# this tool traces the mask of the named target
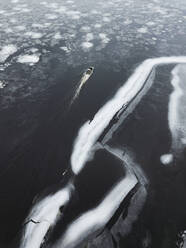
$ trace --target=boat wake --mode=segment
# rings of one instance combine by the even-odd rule
[[[70,108],[78,97],[80,93],[82,88],[91,76],[93,74],[94,68],[95,67],[89,67],[83,74],[83,75],[78,84],[78,86],[72,99],[69,106]]]

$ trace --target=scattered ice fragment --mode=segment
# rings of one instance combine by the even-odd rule
[[[124,22],[125,26],[126,25],[132,24],[132,20],[128,19],[127,18]]]
[[[100,13],[96,10],[92,10],[91,13],[94,14],[98,14]]]
[[[40,2],[41,5],[47,5],[47,2],[45,1]]]
[[[75,2],[72,0],[68,0],[67,3],[69,4],[73,4]]]
[[[83,49],[88,49],[92,47],[93,47],[93,43],[89,42],[90,41],[86,41],[81,44],[81,45]]]
[[[81,26],[81,31],[84,32],[90,32],[91,28],[88,26],[83,26],[82,28]]]
[[[47,4],[48,9],[49,8],[53,8],[54,9],[58,8],[58,3],[49,3],[51,4]]]
[[[65,46],[63,46],[59,48],[67,53],[71,52],[70,51],[70,49]]]
[[[29,31],[31,32],[26,32],[25,35],[30,37],[34,39],[38,39],[42,37],[43,36],[42,33],[34,32]]]
[[[156,12],[162,15],[166,15],[167,14],[167,10],[160,7],[157,7],[155,10]]]
[[[45,17],[50,20],[53,20],[58,18],[58,16],[54,14],[46,14]]]
[[[25,13],[31,12],[31,10],[27,8],[22,8],[20,11],[20,12]]]
[[[93,33],[87,33],[86,36],[86,41],[90,41],[94,39],[94,37]]]
[[[14,31],[10,28],[8,28],[3,31],[6,33],[12,33]]]
[[[59,33],[61,32],[57,32],[54,36],[54,39],[58,40],[62,38],[61,34]]]
[[[148,33],[148,31],[147,27],[142,27],[138,29],[137,28],[137,32],[142,33]]]
[[[10,21],[12,23],[16,23],[18,21],[14,18],[11,18]]]
[[[63,13],[67,10],[65,6],[62,6],[60,7],[56,9],[55,8],[55,12],[59,13]]]
[[[71,10],[73,11],[68,11],[67,10],[66,15],[72,19],[76,20],[74,19],[80,19],[80,12],[79,11],[75,11]]]
[[[32,27],[37,28],[43,28],[43,24],[35,23],[34,24],[33,22]]]
[[[0,64],[0,71],[4,71],[6,68],[10,66],[10,63],[3,63],[5,64]]]
[[[25,3],[21,4],[16,5],[21,8],[25,8],[29,5]]]
[[[182,138],[181,141],[183,145],[186,145],[186,138]]]
[[[104,13],[103,15],[109,17],[107,16],[111,16],[111,13]]]
[[[50,24],[52,23],[45,23],[44,26],[46,28],[52,25]]]
[[[155,24],[155,22],[149,21],[151,22],[147,22],[146,25],[149,26],[154,26]]]
[[[160,159],[161,163],[164,163],[162,164],[166,165],[170,164],[173,160],[173,154],[163,154],[165,155],[161,155]]]
[[[17,51],[17,47],[15,45],[11,44],[9,45],[7,45],[3,47],[2,48],[0,51],[0,63],[3,63],[9,56],[13,54]]]
[[[23,31],[27,28],[26,27],[22,25],[17,25],[19,26],[15,26],[15,30],[16,29],[19,31]]]
[[[99,23],[98,23],[93,26],[96,28],[101,28],[103,26]]]
[[[32,66],[33,65],[39,61],[40,56],[37,54],[30,55],[28,54],[24,54],[26,55],[22,55],[18,57],[17,62],[24,64],[28,64]]]
[[[106,44],[109,43],[110,39],[106,36],[108,35],[104,33],[100,33],[99,36],[102,42],[102,43]]]
[[[0,89],[3,89],[6,85],[7,84],[3,81],[0,81]]]
[[[103,22],[110,22],[111,21],[110,18],[107,17],[103,17]]]

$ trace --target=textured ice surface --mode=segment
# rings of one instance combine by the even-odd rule
[[[108,44],[113,39],[118,42],[117,46],[120,53],[124,55],[129,48],[135,47],[136,43],[143,44],[148,48],[149,45],[155,45],[169,50],[168,43],[165,48],[165,40],[169,43],[170,40],[176,38],[176,34],[184,35],[185,18],[184,11],[185,4],[182,4],[182,8],[172,8],[177,2],[173,0],[169,0],[168,2],[140,0],[141,1],[117,1],[111,0],[107,2],[101,1],[91,1],[87,2],[81,1],[76,2],[70,1],[62,1],[57,0],[52,2],[48,1],[43,1],[39,2],[34,0],[30,1],[22,0],[13,0],[10,2],[8,1],[4,4],[1,3],[0,29],[1,33],[1,45],[16,41],[19,47],[23,45],[26,40],[34,45],[36,41],[30,41],[30,38],[39,40],[42,36],[42,44],[48,43],[53,36],[62,30],[62,37],[64,33],[73,34],[74,50],[78,51],[80,49],[84,50],[84,46],[80,46],[83,41],[83,36],[82,32],[89,33],[91,29],[95,38],[94,43],[94,48],[103,42]],[[21,31],[27,29],[27,38],[23,36]],[[71,41],[67,38],[64,38],[65,44]],[[6,33],[14,33],[14,35],[7,36]],[[51,25],[45,25],[51,20]],[[101,39],[99,34],[104,35]],[[152,37],[157,38],[152,40]],[[21,19],[19,16],[21,12]]]
[[[39,56],[35,54],[31,55],[25,54],[27,55],[22,55],[18,57],[17,61],[20,63],[23,63],[24,65],[24,63],[32,65],[38,62],[39,60]]]
[[[4,61],[11,55],[17,51],[17,47],[15,45],[9,44],[11,45],[6,45],[1,48],[0,53],[0,63],[6,62]]]
[[[90,48],[93,47],[93,43],[89,42],[90,41],[86,41],[82,43],[82,48],[85,49],[85,50]]]
[[[186,22],[185,24],[186,14],[185,16],[186,5],[184,1],[180,0],[178,5],[177,0],[161,1],[159,0],[155,1],[141,0],[137,1],[131,0],[121,1],[123,0],[95,1],[65,1],[55,0],[53,1],[19,0],[0,1],[0,31],[1,35],[0,44],[0,68],[1,72],[0,79],[7,82],[6,92],[6,96],[2,95],[1,100],[4,103],[0,106],[9,106],[6,104],[14,102],[16,93],[14,92],[22,92],[20,97],[28,96],[41,90],[45,90],[47,83],[47,75],[44,81],[44,75],[42,71],[49,63],[50,59],[55,58],[62,67],[60,68],[82,66],[83,64],[108,66],[116,71],[128,67],[128,61],[134,60],[138,63],[138,58],[143,54],[143,59],[156,56],[178,55],[182,55],[186,52],[185,34]],[[20,78],[16,80],[21,83],[11,84],[7,77],[7,69],[11,66],[16,64],[19,56],[29,55],[29,60],[31,54],[26,52],[33,47],[37,47],[39,51],[41,63],[37,63],[38,70],[42,75],[42,88],[38,83],[38,87],[33,88],[28,82],[23,85]],[[25,65],[20,63],[19,68]],[[105,64],[105,60],[110,62]]]
[[[186,107],[186,89],[185,84],[186,66],[184,65],[178,65],[173,69],[172,74],[172,78],[171,83],[173,87],[173,90],[170,96],[169,108],[168,115],[169,127],[171,132],[172,138],[172,151],[178,153],[182,152],[185,147],[186,131],[186,119],[185,115]]]
[[[160,157],[160,161],[165,165],[167,165],[173,162],[173,154],[165,154]]]
[[[0,89],[3,89],[6,85],[4,81],[0,81]]]

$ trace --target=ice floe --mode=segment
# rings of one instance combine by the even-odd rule
[[[91,30],[92,29],[88,26],[82,26],[80,30],[83,32],[90,32]]]
[[[13,30],[11,28],[7,28],[3,31],[6,33],[13,33]]]
[[[2,15],[3,14],[7,12],[4,10],[0,10],[0,14]]]
[[[68,47],[64,46],[63,46],[59,48],[67,53],[71,52],[70,51],[70,49]]]
[[[45,17],[50,20],[54,20],[58,18],[58,16],[54,14],[46,14]]]
[[[0,80],[0,89],[3,89],[6,85],[6,83],[5,82]]]
[[[3,63],[10,55],[14,54],[17,50],[18,49],[16,45],[10,44],[8,45],[6,45],[1,48],[0,53],[0,63]]]
[[[61,39],[62,39],[61,33],[59,32],[58,32],[54,35],[54,39],[58,40]]]
[[[64,6],[60,6],[60,7],[54,10],[57,14],[58,13],[62,14],[66,12],[67,10],[68,9]]]
[[[79,11],[69,10],[71,11],[67,11],[66,14],[69,18],[76,20],[80,19],[81,13]]]
[[[48,3],[46,1],[42,1],[41,3],[40,1],[40,4],[46,6],[44,5],[48,5]]]
[[[43,35],[43,34],[38,32],[34,32],[30,31],[31,32],[27,32],[26,31],[25,36],[27,36],[33,39],[38,39],[42,37]]]
[[[98,23],[93,26],[98,29],[102,27],[102,24]]]
[[[173,161],[173,154],[163,154],[165,155],[161,155],[160,160],[162,164],[167,165],[171,164]]]
[[[17,19],[13,18],[11,18],[10,20],[10,24],[11,23],[15,24],[17,21]]]
[[[81,45],[84,50],[86,50],[92,47],[93,47],[93,43],[89,42],[90,41],[85,41],[84,43],[83,41]]]
[[[111,22],[111,19],[109,17],[105,16],[104,18],[103,16],[103,22]]]
[[[108,35],[104,33],[100,33],[99,36],[101,40],[101,42],[105,44],[109,43],[110,39],[106,36]]]
[[[143,34],[148,33],[148,31],[147,27],[142,27],[137,30],[138,33],[142,33]]]
[[[14,28],[19,31],[23,31],[26,30],[26,27],[22,25],[17,25],[19,26],[15,26]]]
[[[40,56],[37,54],[28,55],[30,54],[24,54],[26,55],[21,55],[17,58],[17,62],[24,64],[28,64],[32,66],[33,65],[37,63],[38,63]]]
[[[94,39],[94,37],[93,33],[87,33],[85,39],[87,40],[85,41],[90,41]]]
[[[33,22],[32,27],[37,28],[43,28],[45,26],[43,24],[35,23],[34,24]]]

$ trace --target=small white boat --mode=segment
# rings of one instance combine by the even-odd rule
[[[94,69],[94,67],[89,67],[83,74],[83,75],[80,81],[79,87],[81,88],[83,86],[93,73]]]
[[[69,106],[71,107],[71,106],[74,102],[77,97],[78,97],[83,86],[87,81],[93,73],[94,69],[94,67],[89,67],[83,74],[77,86],[76,92],[75,93],[71,101]]]

